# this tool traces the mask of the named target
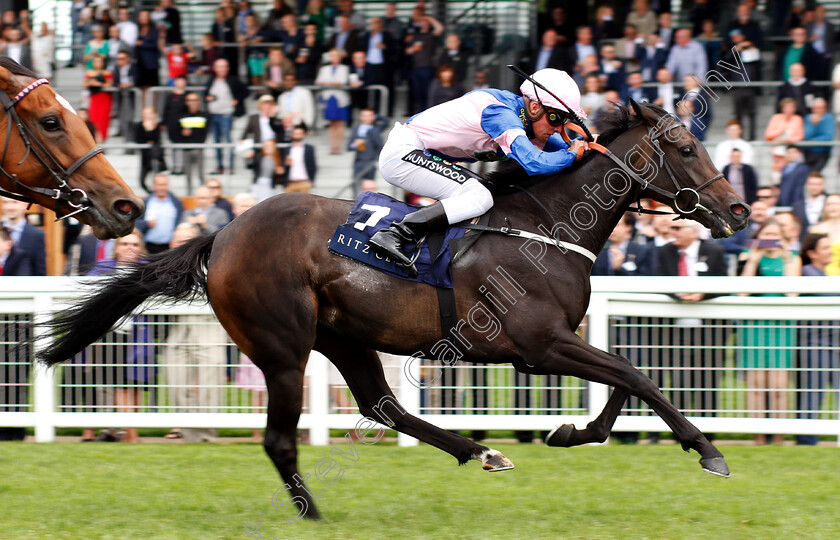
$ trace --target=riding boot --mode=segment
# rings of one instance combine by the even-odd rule
[[[423,207],[412,213],[405,216],[402,221],[392,223],[389,228],[381,230],[372,236],[369,242],[375,252],[382,256],[388,256],[395,260],[398,265],[405,268],[410,277],[414,278],[418,275],[415,267],[410,258],[403,253],[402,249],[405,244],[416,243],[429,232],[445,228],[449,223],[442,204],[438,202],[431,205]]]

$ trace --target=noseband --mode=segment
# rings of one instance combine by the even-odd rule
[[[90,209],[92,205],[84,190],[71,187],[67,182],[71,175],[90,159],[105,150],[100,146],[95,146],[72,164],[69,168],[65,169],[34,135],[31,130],[21,119],[14,106],[39,85],[49,84],[48,79],[38,79],[21,90],[13,99],[0,90],[0,102],[8,115],[7,133],[0,163],[0,174],[10,180],[17,192],[0,188],[0,195],[32,204],[37,202],[31,197],[25,194],[26,191],[45,195],[57,201],[64,201],[75,210],[61,216],[57,216],[56,221],[62,220]],[[16,165],[21,165],[31,153],[48,171],[57,187],[52,189],[28,186],[21,182],[16,174],[9,173],[4,167],[11,136],[13,123],[17,128],[18,132],[26,147],[26,154]],[[56,205],[56,214],[58,214],[58,205]]]
[[[643,191],[650,190],[672,200],[674,208],[680,215],[687,215],[699,210],[712,214],[710,210],[700,203],[700,192],[724,176],[723,172],[709,179],[696,188],[690,187],[680,187],[673,169],[669,162],[664,159],[664,151],[660,145],[658,138],[676,128],[685,129],[682,125],[672,121],[668,126],[660,130],[650,126],[648,133],[648,138],[654,151],[659,157],[659,167],[664,167],[673,183],[676,191],[672,193],[655,185],[651,185],[650,181],[642,178],[617,156],[607,148],[595,142],[587,143],[590,148],[603,154],[616,163],[628,176],[641,185]],[[687,193],[693,196],[694,203],[686,205],[686,209],[680,207],[678,200],[682,193]],[[561,132],[566,139],[565,128],[585,136],[582,129],[576,124],[567,122]]]

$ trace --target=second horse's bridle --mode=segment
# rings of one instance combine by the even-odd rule
[[[0,174],[10,180],[14,186],[9,191],[0,187],[0,196],[7,197],[29,203],[38,203],[32,197],[25,194],[26,191],[45,195],[57,201],[64,201],[75,210],[58,217],[58,204],[56,208],[57,220],[62,220],[85,211],[92,207],[91,201],[84,190],[71,187],[67,182],[71,175],[90,159],[105,151],[102,147],[97,145],[74,162],[69,168],[65,169],[32,132],[30,128],[22,121],[15,107],[23,98],[40,85],[49,84],[49,80],[41,78],[24,87],[14,98],[10,98],[4,91],[0,91],[0,101],[7,116],[7,132],[0,164]],[[17,128],[18,132],[26,147],[26,154],[16,165],[22,164],[31,153],[47,170],[58,188],[44,188],[28,186],[20,181],[17,175],[9,172],[5,169],[5,161],[11,138],[13,123]]]

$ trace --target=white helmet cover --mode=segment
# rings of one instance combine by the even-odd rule
[[[577,114],[580,118],[585,119],[586,115],[580,104],[580,91],[574,80],[564,71],[551,68],[546,68],[533,73],[532,78],[556,95]],[[538,87],[531,81],[525,80],[520,87],[522,95],[534,101],[541,102],[544,106],[566,112],[567,108],[548,92]]]

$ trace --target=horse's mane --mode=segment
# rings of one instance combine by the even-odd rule
[[[529,176],[519,163],[511,159],[499,164],[498,169],[487,176],[487,187],[496,195],[503,195],[519,191],[512,187],[512,185],[527,187],[539,183],[555,176],[556,175],[539,175]],[[607,146],[623,133],[644,123],[643,119],[637,117],[630,107],[616,104],[616,109],[612,112],[605,114],[598,119],[599,132],[598,143]],[[588,151],[582,158],[558,174],[563,175],[570,174],[593,158],[595,151]],[[661,115],[669,114],[664,109],[652,104],[646,103],[640,106],[649,108]]]
[[[4,68],[11,72],[12,74],[17,75],[34,78],[39,78],[35,72],[23,66],[11,58],[6,56],[0,56],[0,67]]]

